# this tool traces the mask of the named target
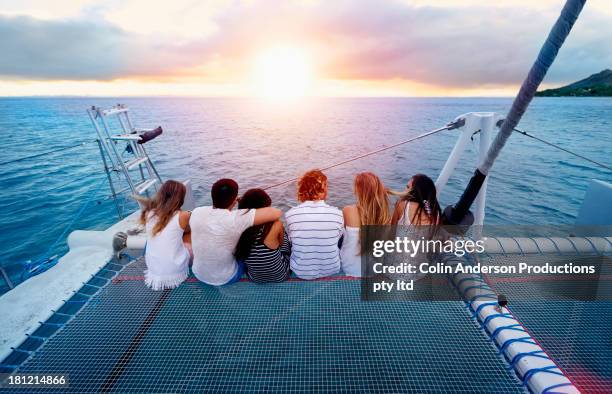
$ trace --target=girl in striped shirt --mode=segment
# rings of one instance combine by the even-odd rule
[[[281,282],[286,280],[290,275],[289,262],[291,247],[289,241],[285,233],[283,223],[279,220],[253,226],[244,231],[237,245],[235,252],[236,261],[244,261],[248,277],[254,282],[258,283]],[[263,189],[249,189],[241,198],[239,202],[239,209],[257,209],[271,206],[271,198]]]

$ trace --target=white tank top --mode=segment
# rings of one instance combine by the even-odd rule
[[[342,270],[346,275],[356,277],[362,277],[361,269],[361,265],[360,228],[358,227],[346,227],[344,230],[344,236],[340,253]]]
[[[410,202],[406,200],[405,208],[398,222],[399,225],[409,226],[411,225],[409,209]]]
[[[182,239],[184,231],[180,226],[178,211],[170,220],[164,229],[155,235],[153,235],[153,229],[157,222],[157,218],[152,212],[148,215],[145,227],[147,235],[147,241],[145,255],[145,260],[147,268],[145,272],[145,283],[154,290],[158,290],[176,287],[186,279],[189,273],[189,265],[190,255]]]
[[[426,235],[425,230],[428,226],[420,227],[416,225],[412,225],[410,218],[410,202],[406,200],[406,204],[403,213],[398,222],[397,235],[399,237],[406,237],[416,241],[422,238]],[[418,266],[423,263],[428,263],[429,259],[427,255],[422,253],[418,253],[413,257],[405,257],[408,255],[396,254],[392,254],[389,260],[391,265],[397,265],[408,262],[415,266]],[[390,275],[393,279],[414,280],[419,280],[427,275],[420,272],[413,274],[394,274]]]

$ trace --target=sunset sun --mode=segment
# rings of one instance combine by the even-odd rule
[[[273,48],[260,53],[255,60],[254,74],[256,91],[258,95],[266,97],[279,98],[290,98],[301,97],[306,95],[313,81],[313,73],[311,61],[305,52],[296,48]]]

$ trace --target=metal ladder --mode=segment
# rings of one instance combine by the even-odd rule
[[[89,116],[97,132],[100,151],[113,198],[116,204],[118,213],[121,219],[123,215],[117,201],[117,197],[129,190],[134,195],[150,195],[150,190],[155,190],[162,182],[161,178],[145,149],[144,144],[140,143],[142,133],[149,132],[153,130],[139,129],[134,127],[129,116],[129,107],[119,104],[106,110],[93,106],[87,110]],[[110,117],[115,116],[121,128],[120,132],[113,132],[109,123]],[[127,185],[117,190],[112,174],[116,174],[120,181],[124,179]],[[134,155],[128,159],[123,157],[126,152]],[[137,168],[138,172],[134,173]]]

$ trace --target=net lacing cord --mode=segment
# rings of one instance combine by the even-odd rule
[[[542,348],[539,344],[524,327],[520,322],[501,326],[490,332],[487,327],[488,323],[493,320],[502,319],[513,319],[518,322],[512,313],[497,313],[489,316],[483,320],[479,322],[478,314],[483,308],[497,305],[497,302],[492,301],[481,304],[478,308],[474,309],[473,304],[474,299],[465,301],[468,308],[472,310],[472,318],[478,322],[481,329],[488,333],[491,341],[495,341],[500,332],[507,330],[522,332],[528,335],[506,340],[498,348],[498,355],[505,356],[509,363],[508,369],[516,369],[516,366],[520,360],[526,357],[535,357],[551,361],[553,365],[540,368],[531,368],[520,378],[524,387],[535,374],[542,373],[547,373],[567,377],[552,358],[546,354],[545,350],[539,350],[527,352],[521,352],[517,354],[511,359],[507,359],[506,352],[509,346],[515,343],[523,343],[538,346]],[[544,393],[556,388],[575,385],[571,382],[562,383],[547,387],[543,392]]]
[[[461,292],[458,284],[454,280],[457,274],[453,274],[450,281],[453,286],[461,295],[466,305],[466,309],[471,310],[471,316],[478,324],[481,330],[489,334],[491,342],[496,343],[496,339],[500,332],[507,330],[522,332],[528,335],[526,336],[510,339],[503,342],[498,348],[498,354],[505,357],[509,364],[507,370],[516,370],[516,366],[519,361],[526,357],[532,357],[539,358],[551,361],[553,365],[541,368],[533,368],[528,370],[522,377],[517,375],[522,382],[522,386],[527,386],[529,381],[535,374],[542,373],[548,373],[568,378],[569,382],[559,383],[545,388],[542,393],[553,393],[552,389],[569,386],[575,386],[572,382],[558,366],[556,362],[543,350],[527,352],[521,352],[517,354],[510,360],[506,355],[506,351],[509,346],[514,343],[523,343],[538,346],[543,349],[539,344],[516,318],[511,312],[507,313],[499,313],[490,315],[481,322],[478,316],[479,312],[486,307],[497,306],[497,296],[493,293],[478,295],[467,300],[465,292]],[[498,319],[513,319],[519,323],[501,326],[490,332],[487,327],[488,322]],[[468,278],[464,278],[459,281],[461,283],[467,279],[482,283],[481,285],[471,286],[468,288],[479,288],[488,287],[488,283],[483,279],[473,277]],[[484,302],[474,309],[474,302],[482,298],[495,301]]]
[[[514,324],[502,326],[497,329],[501,331],[507,329],[525,332],[528,336],[510,339],[503,343],[500,349],[500,355],[506,356],[505,351],[510,344],[515,342],[537,345],[541,350],[529,352],[520,352],[514,356],[513,360],[508,360],[511,366],[515,367],[520,360],[525,357],[533,357],[550,360],[554,365],[540,368],[530,368],[524,375],[520,377],[525,387],[533,375],[540,373],[547,373],[562,376],[568,379],[568,382],[552,385],[545,388],[542,393],[551,393],[551,389],[562,387],[571,386],[575,387],[573,380],[565,372],[554,359],[547,354],[542,345],[538,341],[512,312],[510,308],[506,307],[508,313],[502,313],[489,316],[492,320],[503,318],[513,319],[518,323],[518,327]],[[482,277],[490,288],[487,274],[483,274]],[[484,329],[488,332],[487,325],[483,322]],[[468,306],[473,310],[471,302]]]
[[[502,311],[492,314],[483,319],[479,318],[479,314],[485,307],[494,307],[498,305],[497,296],[492,290],[486,275],[469,277],[456,280],[458,273],[450,275],[450,283],[461,295],[466,305],[466,309],[471,312],[471,316],[483,331],[489,335],[491,341],[498,346],[498,354],[506,359],[509,364],[508,369],[515,369],[519,361],[526,357],[533,357],[551,361],[553,365],[539,368],[531,368],[521,376],[517,375],[522,382],[523,386],[527,386],[533,376],[540,373],[547,373],[565,377],[569,382],[554,384],[545,388],[542,393],[552,393],[553,389],[575,385],[569,377],[547,353],[542,346],[516,317],[510,309],[506,307],[507,312]],[[538,346],[540,350],[525,352],[520,352],[510,359],[506,353],[508,347],[515,343],[521,343]],[[497,345],[497,337],[504,330],[517,331],[527,335],[505,340],[502,344]],[[491,321],[499,319],[513,320],[517,323],[504,324],[492,331],[488,330],[488,325]],[[491,293],[479,294],[467,300],[467,293],[472,289],[479,289],[491,291]],[[460,284],[470,280],[479,284],[470,286],[465,289],[460,290]],[[486,300],[476,308],[474,302],[482,299]]]
[[[573,380],[552,357],[550,357],[542,345],[521,322],[513,313],[507,305],[506,307],[513,319],[519,323],[523,329],[533,340],[536,346],[540,347],[542,353],[536,352],[533,354],[528,354],[531,352],[524,352],[518,353],[513,361],[518,362],[517,356],[523,357],[530,356],[540,358],[545,358],[541,356],[544,356],[550,360],[554,365],[543,368],[530,369],[522,378],[525,384],[527,384],[528,380],[535,374],[542,372],[548,372],[559,376],[563,376],[567,378],[569,382],[557,384],[549,386],[542,390],[542,394],[551,393],[551,390],[555,388],[570,386],[576,387],[576,386]]]

